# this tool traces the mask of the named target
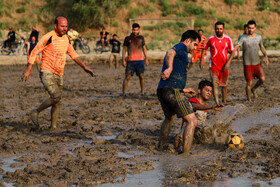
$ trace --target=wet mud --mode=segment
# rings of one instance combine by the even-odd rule
[[[208,110],[207,127],[201,132],[196,137],[189,156],[182,155],[173,145],[175,135],[179,132],[182,120],[176,119],[164,151],[158,151],[157,146],[160,126],[164,116],[156,96],[156,89],[160,76],[161,64],[153,64],[146,68],[145,76],[146,92],[144,96],[140,94],[139,80],[135,75],[129,83],[126,98],[121,95],[124,68],[108,70],[107,66],[90,64],[89,67],[94,69],[96,76],[91,79],[78,65],[68,65],[65,70],[63,98],[58,125],[58,129],[50,130],[50,108],[39,114],[40,130],[33,130],[29,114],[33,108],[37,106],[48,97],[40,81],[36,67],[32,71],[32,78],[27,82],[23,83],[18,80],[25,66],[0,66],[0,185],[12,183],[20,186],[31,185],[67,185],[90,186],[108,183],[123,183],[127,175],[132,175],[155,169],[155,163],[167,163],[161,185],[168,186],[179,186],[189,184],[205,184],[205,182],[219,180],[223,175],[232,178],[246,175],[272,184],[271,180],[280,177],[280,141],[280,123],[270,123],[268,119],[263,122],[256,121],[249,127],[245,129],[233,126],[234,121],[254,115],[266,110],[279,107],[280,76],[279,72],[280,66],[279,59],[272,58],[269,66],[264,68],[266,75],[266,84],[257,90],[259,97],[250,103],[246,101],[242,62],[233,62],[230,71],[228,91],[228,99],[224,112],[220,113]],[[245,139],[245,148],[241,150],[235,150],[227,148],[224,143],[227,135],[236,131],[243,135]],[[200,80],[209,78],[209,72],[205,70],[201,72],[196,64],[188,73],[188,86],[196,90]],[[279,120],[280,112],[273,114]],[[6,162],[12,157],[12,162]],[[138,184],[144,183],[139,180]],[[210,103],[214,102],[212,97]]]

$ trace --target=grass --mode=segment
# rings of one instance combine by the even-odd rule
[[[0,28],[6,30],[10,27],[11,23],[8,21],[3,21],[5,22],[0,22]]]
[[[135,18],[144,14],[144,10],[141,8],[134,8],[130,10],[129,13],[129,17],[131,18]]]
[[[115,21],[112,23],[113,28],[114,27],[118,27],[119,26],[119,22]]]
[[[209,24],[209,20],[208,22],[205,18],[200,18],[202,19],[195,19],[194,27],[197,28],[201,28],[205,26],[209,26],[210,22]]]
[[[229,23],[227,24],[231,23],[232,20],[228,18],[222,17],[218,17],[217,20],[225,23]]]
[[[11,18],[13,18],[13,17],[10,12],[9,10],[5,9],[4,10],[5,15]]]
[[[160,3],[162,12],[162,16],[166,17],[167,16],[173,13],[173,8],[169,1],[167,0],[160,0]]]
[[[246,21],[243,20],[238,17],[236,20],[236,22],[234,26],[235,29],[243,30],[244,28],[245,23],[246,25]]]
[[[272,10],[271,2],[266,0],[258,0],[257,2],[258,10],[262,11],[265,10]]]
[[[280,35],[276,37],[276,39],[280,44]]]
[[[216,16],[216,10],[211,8],[209,8],[208,11],[210,15],[211,18],[215,18]]]
[[[19,8],[15,11],[18,13],[25,13],[26,9],[26,8],[27,7],[23,6]]]
[[[230,6],[235,5],[237,6],[245,4],[245,0],[224,0],[224,2],[230,5]]]

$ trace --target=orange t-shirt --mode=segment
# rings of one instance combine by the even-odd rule
[[[51,71],[51,72],[60,76],[62,76],[64,72],[64,69],[66,61],[66,53],[73,59],[77,58],[79,56],[78,55],[71,44],[67,35],[63,35],[62,37],[58,36],[56,32],[54,30],[44,35],[39,41],[36,46],[32,51],[29,58],[28,63],[33,64],[34,64],[37,55],[41,52],[42,52],[42,61],[40,69]]]

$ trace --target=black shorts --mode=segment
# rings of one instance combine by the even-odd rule
[[[176,114],[178,118],[181,118],[193,113],[194,113],[192,106],[189,101],[189,97],[182,92],[181,93],[179,89],[170,88],[166,87],[165,88],[161,88],[157,90],[157,95],[163,109],[165,117],[169,118],[174,115]]]

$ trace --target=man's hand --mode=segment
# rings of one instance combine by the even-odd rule
[[[267,55],[265,58],[265,63],[267,67],[269,65],[269,61]]]
[[[27,81],[29,79],[31,72],[28,68],[27,68],[22,75],[21,78],[22,81]]]
[[[200,68],[203,72],[205,65],[205,61],[206,61],[203,57],[200,62]]]
[[[145,65],[148,66],[149,64],[149,62],[147,58],[145,58]]]
[[[230,64],[231,63],[226,63],[224,67],[224,71],[225,71],[229,70]]]
[[[164,80],[168,79],[172,71],[172,69],[171,68],[167,68],[163,73],[162,71],[161,78]]]
[[[217,111],[222,111],[221,107],[224,107],[224,105],[220,104],[214,104],[216,105],[212,105],[212,109],[216,110]]]
[[[127,63],[124,59],[122,64],[124,68],[125,67],[127,66]]]
[[[84,71],[88,73],[89,75],[93,77],[94,74],[92,70],[86,66],[85,65]]]
[[[196,92],[191,88],[184,88],[183,91],[184,93],[192,97],[196,95]]]

